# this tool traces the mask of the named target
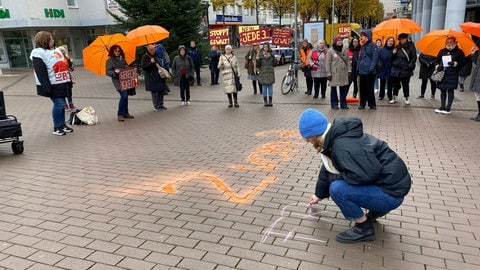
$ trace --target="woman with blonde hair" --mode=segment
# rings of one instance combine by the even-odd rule
[[[233,53],[232,46],[230,45],[226,45],[225,50],[225,54],[221,55],[218,67],[221,71],[223,77],[224,87],[224,92],[227,96],[229,103],[228,108],[234,107],[239,108],[238,99],[238,95],[236,87],[234,75],[240,76],[239,71],[238,65],[238,61],[236,57]]]
[[[245,57],[245,67],[247,70],[248,75],[247,79],[252,80],[252,83],[254,91],[254,95],[258,94],[257,93],[257,81],[258,83],[258,88],[260,92],[261,95],[262,93],[262,86],[258,80],[258,70],[256,64],[256,57],[260,51],[259,49],[259,45],[260,44],[256,43],[252,45],[251,45],[250,49],[247,53]]]
[[[68,84],[69,87],[66,99],[66,103],[64,106],[64,110],[67,111],[75,110],[76,109],[73,103],[72,97],[73,81],[72,73],[71,73],[74,69],[73,64],[73,60],[69,57],[68,52],[65,46],[59,46],[58,48],[62,53],[64,57],[64,61],[69,67],[70,81]]]

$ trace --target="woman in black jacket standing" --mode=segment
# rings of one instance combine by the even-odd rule
[[[413,72],[415,68],[415,64],[417,59],[416,50],[414,45],[412,42],[408,42],[408,34],[403,33],[398,36],[399,42],[397,46],[393,51],[393,59],[391,71],[390,76],[392,78],[393,90],[393,99],[388,103],[393,104],[397,102],[399,89],[402,88],[405,101],[405,105],[410,105],[409,94],[409,85],[411,76],[413,76]]]
[[[421,99],[425,98],[425,94],[427,86],[428,81],[430,81],[431,89],[431,95],[430,100],[434,100],[435,99],[436,87],[436,82],[431,79],[431,75],[433,74],[435,68],[436,58],[436,57],[428,55],[421,53],[419,56],[420,69],[419,74],[419,79],[421,79],[421,95],[417,97],[417,99]]]
[[[158,58],[156,54],[155,47],[152,43],[146,46],[146,52],[141,61],[141,66],[144,71],[145,81],[145,87],[146,91],[150,91],[153,105],[155,111],[168,109],[164,105],[164,99],[165,79],[160,76],[159,72],[158,67],[161,62]]]
[[[434,110],[436,113],[445,114],[451,114],[451,108],[454,98],[454,90],[458,87],[459,74],[459,70],[464,64],[465,56],[462,50],[458,48],[456,38],[454,37],[448,37],[446,40],[446,47],[439,52],[437,56],[437,63],[439,67],[444,69],[444,75],[443,80],[437,83],[437,88],[439,88],[441,92],[441,104],[439,108]],[[442,65],[446,62],[446,66]]]

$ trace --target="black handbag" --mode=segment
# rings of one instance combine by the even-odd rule
[[[237,92],[241,91],[243,87],[242,83],[240,82],[240,78],[236,73],[228,58],[226,57],[225,57],[230,64],[233,74],[235,83],[235,87]]]
[[[128,95],[131,96],[137,95],[136,94],[136,88],[134,87],[135,88],[131,88],[126,90]]]
[[[240,81],[240,77],[238,76],[234,73],[235,85],[237,92],[241,91],[243,87],[242,83]]]

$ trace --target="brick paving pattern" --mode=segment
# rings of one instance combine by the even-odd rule
[[[287,66],[276,67],[273,108],[264,108],[261,96],[253,94],[251,83],[242,71],[243,90],[239,95],[240,108],[229,108],[221,85],[209,86],[209,69],[202,69],[203,86],[191,88],[192,106],[180,106],[178,87],[170,85],[171,91],[165,98],[168,111],[153,111],[149,93],[141,85],[128,104],[135,118],[121,123],[116,120],[118,97],[109,78],[96,76],[80,67],[75,68],[74,104],[80,108],[89,104],[97,110],[99,124],[95,126],[74,126],[74,133],[61,137],[52,135],[51,101],[36,95],[32,70],[4,70],[0,85],[5,95],[7,113],[17,116],[22,125],[25,153],[13,156],[9,144],[0,144],[0,269],[328,269],[407,269],[411,270],[462,269],[480,269],[480,157],[479,144],[480,124],[468,119],[476,113],[476,104],[472,92],[457,92],[451,116],[435,114],[439,101],[417,100],[420,84],[416,74],[411,83],[411,106],[404,106],[400,92],[400,102],[394,105],[378,100],[378,111],[358,110],[352,103],[349,110],[331,110],[328,100],[315,100],[304,94],[306,84],[300,72],[300,92],[283,96],[278,89]],[[351,226],[331,200],[325,200],[310,210],[305,205],[315,186],[320,160],[314,149],[300,138],[296,131],[298,115],[309,106],[318,109],[329,117],[358,116],[363,120],[366,131],[383,139],[406,161],[412,175],[413,186],[403,205],[375,224],[377,238],[373,242],[349,245],[336,242],[335,235]]]

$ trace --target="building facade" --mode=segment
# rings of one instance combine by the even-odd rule
[[[77,66],[82,64],[82,51],[95,37],[109,33],[109,29],[116,23],[109,12],[119,14],[118,5],[115,0],[0,0],[0,68],[31,67],[29,55],[33,47],[34,36],[39,31],[43,30],[51,32],[55,37],[57,46],[66,45]],[[394,14],[399,17],[410,17],[423,27],[424,33],[415,35],[413,39],[418,39],[421,35],[435,29],[451,28],[459,30],[459,24],[465,21],[480,22],[480,0],[382,0],[386,14]],[[238,0],[234,3],[220,10],[212,6],[210,1],[202,0],[209,3],[208,11],[205,20],[205,28],[215,26],[228,26],[231,30],[231,40],[233,41],[238,34],[238,25],[278,25],[280,20],[271,10],[260,8],[257,14],[255,9],[243,9],[242,0]],[[281,23],[285,26],[292,26],[294,21],[294,14],[287,14],[281,18]]]
[[[32,65],[29,56],[33,46],[34,35],[39,31],[48,31],[55,35],[56,46],[66,45],[76,64],[82,65],[82,51],[87,45],[89,41],[93,40],[98,36],[108,33],[108,27],[114,25],[115,21],[108,11],[118,13],[118,7],[115,1],[107,0],[0,0],[0,68],[30,67]]]

